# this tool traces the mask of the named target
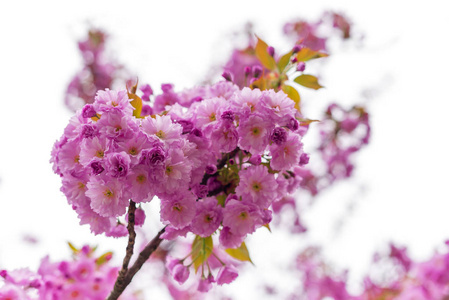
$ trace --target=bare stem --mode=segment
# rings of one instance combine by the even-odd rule
[[[126,250],[126,254],[123,261],[122,269],[120,270],[113,289],[110,294],[107,300],[117,300],[120,295],[122,294],[125,289],[130,283],[137,272],[147,260],[150,256],[158,247],[162,241],[160,235],[165,231],[165,227],[151,240],[140,254],[138,258],[128,270],[129,263],[133,254],[134,247],[136,234],[134,229],[135,219],[135,214],[136,204],[131,199],[128,211],[128,230],[129,234],[128,243]]]

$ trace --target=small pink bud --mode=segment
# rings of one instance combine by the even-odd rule
[[[250,163],[254,165],[260,165],[262,161],[261,155],[256,155],[252,156],[249,160]]]
[[[227,81],[228,81],[232,82],[233,80],[232,81],[232,76],[230,72],[229,71],[225,71],[222,73],[222,77]]]
[[[252,71],[253,71],[254,78],[259,78],[261,74],[263,71],[263,69],[259,66],[254,66]]]
[[[275,49],[271,46],[270,45],[267,49],[268,54],[273,57],[275,52]]]
[[[251,73],[252,72],[251,67],[247,66],[244,68],[244,73],[245,77],[248,77]]]
[[[91,104],[87,104],[83,107],[82,112],[82,114],[83,118],[90,118],[96,116],[96,112],[92,105]]]
[[[217,168],[216,165],[212,164],[210,164],[206,166],[206,173],[211,175],[216,173],[217,172]]]
[[[298,62],[296,70],[300,72],[303,72],[305,69],[305,63],[303,62]]]
[[[292,50],[293,54],[295,54],[300,51],[302,51],[300,50],[304,47],[300,45],[295,45]]]

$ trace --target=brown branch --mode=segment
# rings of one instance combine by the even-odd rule
[[[126,263],[126,270],[122,269],[119,273],[119,275],[114,285],[114,288],[111,292],[107,300],[117,300],[120,295],[122,294],[125,289],[131,282],[134,276],[141,268],[151,255],[158,247],[162,241],[160,237],[165,231],[165,226],[147,245],[140,253],[137,259],[132,266],[128,270],[129,259],[125,258],[128,256],[128,248],[130,247],[131,231],[127,249],[127,255],[126,255],[123,263],[123,267],[125,267],[125,261]],[[132,231],[134,232],[134,237],[135,239],[134,225],[133,221]],[[129,230],[130,219],[130,215],[127,217],[129,218],[128,229]],[[135,208],[135,202],[134,204],[134,210]],[[134,222],[134,215],[133,220]]]
[[[224,167],[228,160],[234,157],[238,153],[239,149],[240,151],[239,146],[232,151],[223,155],[221,160],[217,162],[217,170],[218,170]],[[209,178],[216,176],[217,175],[211,174],[213,175],[205,173],[202,179],[201,185],[206,185]]]

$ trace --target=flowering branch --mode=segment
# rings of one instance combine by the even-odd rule
[[[135,219],[135,214],[136,206],[135,202],[131,200],[128,211],[128,229],[129,235],[128,244],[126,249],[126,253],[125,257],[123,261],[122,269],[120,271],[111,293],[107,299],[112,300],[118,299],[125,289],[130,283],[134,276],[151,255],[158,247],[162,241],[160,235],[165,231],[165,227],[156,235],[150,243],[146,246],[130,269],[128,267],[130,260],[133,254],[134,247],[136,234],[134,229]]]

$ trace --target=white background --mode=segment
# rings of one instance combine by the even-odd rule
[[[323,244],[327,258],[338,268],[350,268],[350,285],[356,290],[375,250],[383,249],[390,240],[408,246],[412,257],[419,260],[428,258],[449,236],[448,199],[447,186],[449,165],[447,142],[448,81],[449,53],[447,8],[443,1],[353,1],[282,1],[164,1],[74,1],[3,1],[0,10],[0,268],[37,267],[40,258],[49,253],[54,260],[68,257],[67,240],[79,246],[85,243],[100,244],[100,251],[114,250],[117,259],[123,255],[126,241],[92,236],[87,226],[79,227],[77,218],[59,190],[61,180],[52,172],[49,161],[52,144],[60,137],[71,113],[63,105],[64,90],[73,75],[82,65],[76,41],[84,36],[90,23],[111,33],[110,51],[121,62],[138,75],[141,82],[149,82],[157,92],[161,83],[173,82],[177,90],[190,87],[202,80],[211,66],[224,62],[232,45],[228,42],[232,32],[240,30],[247,21],[252,21],[259,36],[272,45],[282,45],[281,34],[282,24],[297,17],[314,20],[327,8],[345,13],[353,22],[357,31],[365,33],[364,48],[342,46],[322,67],[321,82],[327,88],[309,95],[319,107],[332,100],[350,104],[367,100],[361,96],[365,89],[371,90],[373,95],[367,103],[372,119],[372,142],[357,158],[355,179],[325,193],[303,216],[310,230],[308,236],[285,240],[285,236],[280,231],[272,233],[258,232],[248,242],[256,268],[248,268],[248,275],[229,287],[235,290],[246,285],[249,277],[253,278],[252,286],[257,286],[259,279],[271,281],[270,274],[277,275],[276,259],[291,247],[303,247],[308,244]],[[160,228],[157,219],[149,218],[150,235]],[[32,245],[23,242],[24,235],[34,235],[40,243]],[[246,287],[247,293],[237,293],[237,298],[254,295],[255,291]],[[341,217],[347,217],[339,231],[334,230]],[[310,118],[319,118],[310,107]],[[306,109],[314,104],[304,99]]]

